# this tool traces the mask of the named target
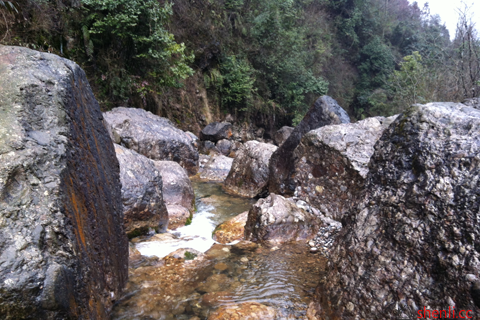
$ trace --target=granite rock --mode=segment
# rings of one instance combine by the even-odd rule
[[[373,153],[375,144],[385,130],[394,120],[396,116],[388,118],[378,117],[370,118],[354,123],[325,126],[308,132],[302,139],[299,145],[294,152],[295,164],[295,171],[293,179],[296,186],[295,196],[317,208],[326,216],[340,221],[345,214],[358,203],[358,196],[363,189],[366,176],[368,172],[368,164]]]
[[[128,242],[124,232],[119,166],[112,142],[104,125],[102,114],[84,72],[77,64],[52,54],[42,53],[25,48],[0,46],[0,319],[108,319],[114,300],[118,298],[127,280]]]
[[[109,125],[112,136],[112,140],[116,143],[133,150],[153,160],[166,160],[178,162],[182,167],[186,169],[189,175],[195,175],[198,171],[198,151],[196,146],[197,142],[195,138],[190,134],[183,131],[175,127],[168,119],[160,117],[142,109],[118,107],[104,113],[104,117]]]
[[[232,127],[231,123],[225,122],[214,122],[207,125],[200,133],[200,139],[203,141],[209,140],[208,141],[216,142],[223,139],[227,139],[231,138],[232,134]]]
[[[371,159],[361,203],[345,219],[343,228],[332,249],[328,278],[318,290],[324,298],[318,295],[316,302],[310,306],[309,314],[319,319],[327,319],[336,316],[343,319],[365,318],[370,319],[418,318],[418,310],[444,310],[454,306],[458,316],[459,310],[472,310],[468,315],[476,319],[480,314],[478,292],[480,272],[480,196],[480,110],[461,104],[449,103],[432,103],[411,107],[401,114],[385,132],[375,146],[375,151]]]
[[[277,146],[281,146],[288,138],[290,136],[294,129],[294,127],[284,126],[278,130],[275,134],[274,137],[274,141]]]
[[[232,167],[224,183],[224,189],[229,193],[252,198],[265,191],[268,184],[268,180],[269,174],[268,165],[271,155],[278,148],[272,144],[261,143],[253,140],[246,143],[243,146],[237,153],[232,165]]]
[[[213,155],[204,163],[200,164],[199,176],[201,180],[223,182],[226,178],[231,170],[234,159],[227,157],[223,155]]]
[[[302,139],[303,135],[312,130],[327,125],[345,123],[351,122],[345,110],[341,108],[335,100],[328,96],[321,96],[314,104],[307,113],[302,121],[297,125],[288,138],[274,153],[271,157],[269,165],[269,179],[268,188],[270,192],[285,195],[293,195],[296,186],[292,178],[295,169],[294,164],[294,151]]]
[[[168,214],[164,200],[164,193],[162,189],[162,177],[156,168],[152,160],[134,151],[115,144],[115,150],[120,166],[120,175],[122,186],[122,198],[124,214],[125,231],[129,237],[132,237],[147,234],[153,230],[161,232],[166,231],[168,224]]]
[[[247,222],[245,225],[245,239],[258,242],[267,242],[271,244],[280,244],[291,241],[309,240],[315,237],[321,225],[321,221],[316,215],[297,206],[291,199],[287,199],[282,196],[274,194],[270,194],[267,198],[259,199],[251,208],[248,214]]]

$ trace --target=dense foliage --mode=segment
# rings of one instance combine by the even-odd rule
[[[76,61],[86,70],[102,106],[108,108],[118,105],[143,107],[156,112],[174,107],[180,110],[201,94],[199,90],[206,90],[204,105],[243,118],[274,122],[278,125],[298,122],[311,104],[319,95],[327,93],[337,99],[357,119],[374,115],[389,115],[400,112],[411,103],[423,103],[435,100],[457,101],[480,94],[480,42],[467,8],[460,8],[458,30],[453,41],[439,17],[430,15],[428,10],[406,0],[177,0],[172,2],[152,0],[19,0],[15,1],[0,1],[0,43],[26,46],[59,54]],[[205,110],[191,110],[182,114],[201,113]]]

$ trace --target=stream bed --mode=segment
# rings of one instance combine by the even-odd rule
[[[232,306],[240,306],[255,303],[266,306],[275,311],[274,319],[303,319],[316,287],[325,268],[326,259],[318,254],[311,254],[305,242],[288,244],[280,247],[268,247],[245,241],[224,245],[216,243],[212,239],[212,233],[217,225],[249,209],[254,201],[226,194],[222,190],[220,184],[194,181],[197,211],[193,217],[191,225],[179,228],[169,233],[156,235],[149,238],[136,238],[130,245],[129,281],[123,297],[117,302],[112,313],[112,319],[178,319],[193,320],[220,319],[213,315],[216,309]]]

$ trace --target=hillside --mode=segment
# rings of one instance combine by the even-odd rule
[[[319,95],[327,93],[334,98],[356,119],[379,115],[393,115],[411,104],[432,101],[458,101],[479,95],[480,68],[478,36],[465,10],[459,21],[460,28],[453,41],[439,17],[431,16],[427,9],[405,0],[177,0],[172,2],[148,0],[57,0],[21,0],[17,1],[0,1],[0,43],[21,46],[54,53],[73,60],[84,69],[103,110],[119,106],[140,107],[169,118],[181,127],[197,133],[205,124],[231,113],[233,120],[263,127],[268,135],[284,124],[296,124]]]

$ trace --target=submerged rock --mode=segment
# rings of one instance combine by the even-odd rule
[[[278,194],[289,195],[293,195],[295,188],[295,182],[291,179],[295,169],[294,164],[294,152],[304,135],[311,130],[327,125],[345,123],[350,123],[349,118],[345,110],[340,107],[335,100],[328,96],[321,96],[314,104],[307,113],[302,121],[297,125],[288,138],[272,155],[269,164],[269,179],[268,188],[270,192]]]
[[[168,119],[160,117],[142,109],[128,108],[120,107],[104,113],[104,116],[110,127],[112,138],[115,142],[129,149],[131,149],[153,160],[166,160],[178,162],[182,167],[186,169],[189,175],[195,175],[198,171],[198,152],[195,146],[196,140],[189,134],[175,127]]]
[[[245,226],[245,239],[253,241],[262,242],[266,241],[275,244],[285,243],[290,241],[309,240],[315,236],[320,226],[321,222],[314,214],[300,208],[294,203],[279,195],[271,194],[266,198],[258,200],[252,207],[249,212],[247,222]]]
[[[303,138],[294,153],[295,163],[295,169],[294,180],[296,187],[295,195],[299,198],[306,201],[321,211],[326,216],[340,221],[346,212],[358,203],[358,197],[361,190],[363,190],[365,179],[368,172],[368,165],[370,158],[374,151],[374,145],[388,126],[394,121],[395,117],[388,118],[376,117],[367,119],[354,123],[325,126],[308,132]]]
[[[277,146],[281,146],[288,138],[290,136],[294,129],[294,127],[284,126],[281,128],[275,133],[274,138],[275,143]]]
[[[200,172],[200,179],[204,180],[211,181],[223,182],[228,175],[231,169],[234,159],[227,157],[223,155],[212,155],[205,164],[201,164],[199,172]]]
[[[244,228],[247,221],[248,211],[246,211],[232,218],[221,224],[217,227],[213,233],[213,239],[218,242],[224,244],[230,243],[236,240],[243,240],[244,236]]]
[[[102,115],[83,71],[77,64],[52,54],[42,53],[25,48],[0,46],[0,257],[0,319],[108,319],[113,300],[117,299],[127,280],[128,244],[124,231],[119,168],[113,145],[102,122]]]
[[[169,219],[164,200],[164,193],[162,189],[162,177],[156,168],[153,161],[142,155],[134,151],[115,144],[115,150],[120,166],[120,175],[122,186],[122,197],[124,216],[125,231],[129,237],[133,237],[146,234],[151,230],[154,230],[162,232],[166,231]]]
[[[271,307],[255,302],[243,302],[245,303],[223,306],[221,307],[211,314],[208,318],[208,320],[234,320],[238,319],[261,320],[272,320],[276,319],[277,312]]]
[[[225,181],[224,187],[226,191],[230,193],[252,198],[265,191],[268,183],[268,178],[269,174],[268,167],[269,160],[272,154],[277,148],[276,146],[270,144],[262,143],[255,141],[249,141],[238,151],[235,159],[234,159],[232,167]]]
[[[418,310],[444,310],[453,305],[457,310],[472,310],[469,315],[476,319],[480,313],[477,291],[480,274],[480,227],[479,220],[480,160],[480,111],[462,104],[446,103],[433,103],[422,106],[418,105],[407,109],[385,132],[375,147],[375,152],[371,159],[362,204],[346,218],[343,230],[331,253],[332,258],[328,279],[320,290],[327,299],[320,305],[320,297],[308,312],[322,319],[334,313],[341,318],[418,318]],[[334,310],[326,309],[327,304],[333,306]]]
[[[203,141],[207,140],[209,141],[216,142],[223,139],[229,139],[232,135],[232,127],[231,123],[225,122],[215,122],[208,124],[200,133],[200,139]]]

